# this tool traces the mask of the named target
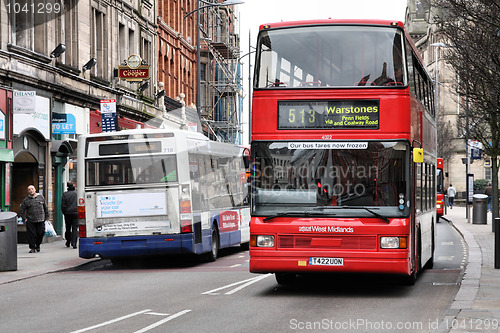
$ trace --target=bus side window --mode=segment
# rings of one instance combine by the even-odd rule
[[[210,186],[208,179],[210,160],[209,156],[201,155],[200,158],[200,165],[199,163],[200,171],[200,191],[201,193],[200,198],[202,210],[208,210],[209,208],[208,197],[209,199],[209,193],[208,193]]]
[[[193,154],[189,154],[189,171],[191,183],[191,187],[192,205],[193,211],[200,211],[202,208],[200,187],[201,189],[200,180],[200,170],[199,166],[200,160],[200,156]]]

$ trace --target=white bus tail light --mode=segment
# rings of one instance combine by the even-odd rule
[[[190,194],[189,185],[181,185],[180,188],[180,200],[190,200],[191,198]]]
[[[179,207],[180,219],[181,233],[189,233],[193,232],[192,219],[191,200],[189,188],[189,185],[181,185],[180,190],[180,198]]]
[[[437,200],[437,204],[436,207],[437,209],[441,209],[444,208],[444,201],[442,200]]]

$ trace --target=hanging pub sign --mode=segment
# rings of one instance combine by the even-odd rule
[[[138,82],[144,80],[150,79],[150,68],[151,66],[144,64],[140,56],[133,54],[128,57],[126,61],[126,65],[122,65],[118,66],[118,78],[128,81],[133,81]]]

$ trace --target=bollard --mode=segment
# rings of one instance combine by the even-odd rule
[[[487,195],[481,194],[477,194],[473,195],[473,224],[487,224]]]
[[[495,251],[494,249],[495,256],[494,265],[495,269],[500,269],[500,218],[495,218],[494,225],[495,223],[495,243],[494,241]]]
[[[13,271],[17,270],[17,214],[14,212],[0,212],[0,271]]]

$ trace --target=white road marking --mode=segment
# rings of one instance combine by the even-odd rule
[[[88,331],[114,323],[131,317],[151,311],[150,309],[145,309],[147,310],[144,310],[127,315],[114,319],[107,321],[103,323],[99,324],[89,327],[79,330],[71,332],[72,333],[79,333]]]
[[[144,314],[151,315],[162,316],[166,316],[170,314],[166,313],[162,313],[152,312],[148,312]]]
[[[218,295],[217,291],[230,288],[234,286],[240,285],[242,285],[230,291],[225,293],[226,295],[230,295],[244,288],[265,278],[273,274],[264,274],[266,275],[259,276],[241,281],[234,283],[221,287],[205,292],[202,293],[202,295]]]
[[[438,256],[437,260],[439,261],[443,260],[442,261],[446,260],[448,261],[452,261],[454,258],[454,256]]]
[[[452,241],[448,241],[450,242],[443,242],[440,244],[447,246],[453,246],[454,244],[454,242]]]
[[[237,292],[238,291],[246,287],[263,279],[269,276],[271,274],[267,274],[267,275],[260,276],[253,279],[253,280],[246,283],[230,291],[225,293],[226,295],[230,295]]]
[[[135,332],[133,333],[142,333],[146,332],[163,324],[171,320],[176,318],[189,312],[191,312],[191,310],[183,310],[166,318],[159,321],[142,329]]]
[[[228,267],[233,268],[241,266],[241,264],[236,264]]]

